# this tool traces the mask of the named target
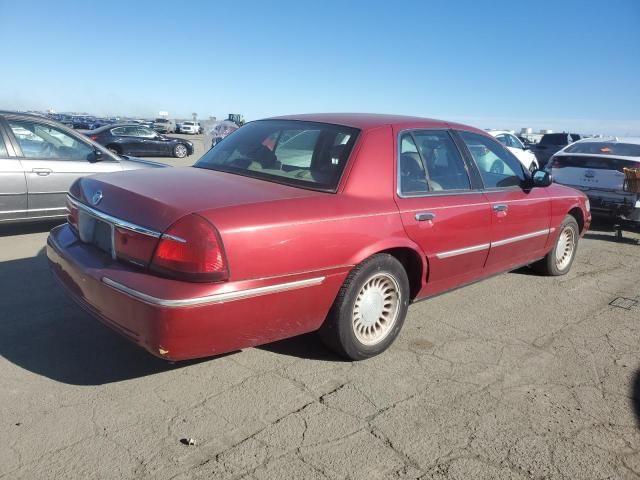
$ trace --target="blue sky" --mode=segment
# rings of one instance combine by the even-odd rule
[[[2,48],[0,75],[0,108],[69,110],[152,117],[162,109],[179,118],[196,111],[200,117],[238,112],[250,119],[289,113],[349,111],[410,114],[460,121],[484,128],[517,128],[525,126],[593,132],[640,135],[640,0],[578,1],[343,1],[171,1],[37,1],[24,3],[13,0],[0,0],[0,40]]]

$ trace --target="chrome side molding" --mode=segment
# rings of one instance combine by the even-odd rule
[[[106,276],[101,279],[103,283],[129,296],[149,304],[170,308],[184,307],[189,306],[196,306],[228,302],[263,295],[319,285],[323,283],[326,277],[318,277],[302,280],[271,285],[267,286],[210,295],[209,296],[178,299],[162,299],[146,294],[115,281]]]

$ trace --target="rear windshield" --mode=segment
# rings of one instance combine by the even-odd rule
[[[232,133],[205,154],[195,165],[196,167],[228,172],[285,184],[325,191],[335,191],[358,134],[360,130],[342,126],[321,123],[284,120],[264,120],[249,123]]]
[[[158,123],[168,123],[168,120],[166,119],[156,119],[155,122]]]
[[[566,145],[568,142],[568,134],[564,133],[560,134],[544,134],[540,142],[541,146],[546,144],[551,145]]]
[[[555,157],[552,166],[554,168],[570,167],[597,170],[616,170],[623,172],[624,168],[640,168],[640,163],[632,160],[627,160],[614,158],[585,156],[570,156],[560,155]]]
[[[640,157],[640,144],[627,143],[609,142],[602,141],[604,142],[583,142],[574,144],[566,148],[564,152],[571,153],[576,153],[602,155],[629,156],[634,157]]]

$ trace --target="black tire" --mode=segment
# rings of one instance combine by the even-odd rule
[[[564,275],[570,271],[573,262],[578,249],[579,233],[579,227],[575,218],[571,215],[567,215],[560,226],[557,240],[550,252],[542,259],[531,266],[539,274],[551,276],[559,276]],[[564,243],[567,239],[563,236],[566,230],[571,230],[570,234],[572,237],[572,246],[569,258],[563,256],[562,262],[558,257],[557,251],[560,243]],[[567,254],[565,247],[565,255]]]
[[[122,154],[122,150],[119,146],[115,145],[108,145],[106,148],[113,153],[117,155],[121,155]]]
[[[390,346],[398,335],[404,322],[410,299],[410,286],[405,269],[397,259],[388,254],[376,254],[354,268],[344,282],[319,332],[320,337],[328,347],[347,359],[354,360],[361,360],[380,354]],[[380,299],[367,303],[373,312],[377,307],[383,311],[389,308],[392,312],[385,323],[384,315],[378,314],[373,326],[364,326],[365,316],[376,318],[376,314],[354,313],[365,309],[365,300],[361,291],[367,284],[369,289],[374,290],[373,296],[378,295]],[[378,339],[372,338],[373,343],[364,343],[359,337],[366,336],[365,329],[371,329],[373,337],[379,335]],[[380,333],[375,329],[375,325],[380,325]],[[398,292],[397,299],[393,292],[394,288]],[[389,289],[383,292],[386,284]],[[382,284],[375,285],[376,281]],[[360,303],[357,308],[356,301]],[[353,319],[359,317],[358,321]]]
[[[183,144],[179,144],[175,145],[173,149],[173,153],[174,157],[179,158],[184,158],[188,155],[188,151],[187,147]]]

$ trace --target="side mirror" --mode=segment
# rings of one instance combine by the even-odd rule
[[[103,154],[99,149],[98,151],[97,149],[92,152],[88,154],[87,159],[90,163],[100,162],[103,158]]]
[[[535,170],[532,176],[532,182],[534,187],[549,187],[552,183],[552,178],[549,172],[542,170]]]

